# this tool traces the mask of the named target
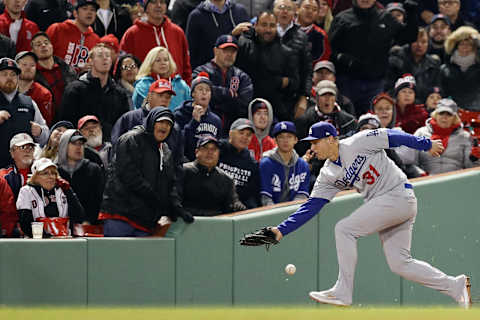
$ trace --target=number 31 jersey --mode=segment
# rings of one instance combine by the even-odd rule
[[[330,200],[340,191],[354,189],[361,193],[365,201],[388,192],[398,186],[408,182],[407,178],[401,169],[397,167],[393,161],[389,159],[384,150],[389,148],[389,141],[387,129],[378,129],[374,130],[364,130],[348,138],[339,141],[339,158],[335,161],[327,160],[322,168],[314,186],[311,197],[322,198]]]

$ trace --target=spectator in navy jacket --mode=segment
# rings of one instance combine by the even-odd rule
[[[248,21],[249,17],[244,6],[233,1],[229,0],[206,0],[199,4],[189,15],[186,28],[186,35],[188,42],[192,69],[209,61],[213,56],[212,49],[218,37],[223,34],[229,34],[239,23]]]
[[[247,107],[253,95],[253,84],[250,76],[239,68],[233,65],[235,63],[238,50],[238,46],[236,38],[230,35],[223,35],[218,37],[214,49],[214,57],[211,61],[196,68],[193,73],[193,77],[196,77],[200,72],[204,72],[208,73],[212,86],[212,92],[211,109],[222,119],[223,125],[223,129],[220,136],[226,137],[230,127],[234,120],[241,117],[247,117]]]
[[[176,121],[183,130],[185,141],[185,145],[184,154],[189,161],[195,160],[195,151],[198,139],[204,136],[209,136],[218,137],[222,127],[220,118],[214,113],[210,111],[209,105],[211,98],[211,83],[206,73],[201,72],[192,82],[192,93],[193,100],[187,100],[174,113]]]
[[[284,121],[276,124],[272,132],[278,147],[272,150],[266,152],[260,163],[261,193],[261,201],[264,206],[287,201],[298,200],[303,200],[308,199],[310,178],[310,171],[308,163],[298,155],[293,146],[299,141],[296,135],[296,127],[292,122]]]

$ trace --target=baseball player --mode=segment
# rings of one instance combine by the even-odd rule
[[[311,148],[319,159],[326,161],[317,179],[309,199],[294,213],[277,226],[271,229],[275,234],[277,240],[297,229],[313,217],[341,190],[356,189],[364,196],[365,203],[347,217],[339,221],[335,227],[335,233],[339,273],[337,282],[331,289],[319,292],[310,292],[310,297],[318,302],[342,306],[352,305],[352,299],[355,269],[357,258],[357,238],[379,232],[388,265],[393,272],[407,279],[437,290],[452,297],[464,308],[469,308],[471,304],[469,276],[461,275],[455,277],[449,276],[425,262],[413,259],[410,253],[412,230],[417,212],[417,201],[412,186],[408,181],[405,174],[387,157],[384,149],[402,146],[430,152],[433,156],[438,156],[444,150],[441,141],[411,135],[398,130],[386,129],[364,130],[346,139],[338,140],[336,128],[327,122],[319,122],[310,127],[309,136],[304,139],[311,142]]]

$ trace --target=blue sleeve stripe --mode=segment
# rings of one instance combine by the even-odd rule
[[[431,140],[425,137],[418,137],[404,132],[399,130],[391,129],[387,129],[387,133],[389,142],[389,146],[390,148],[402,146],[406,146],[413,149],[426,151],[431,149],[432,145]]]
[[[329,202],[329,200],[321,198],[314,198],[310,197],[306,202],[302,204],[298,210],[287,218],[281,223],[277,226],[279,230],[282,234],[284,236],[294,231],[300,227],[316,215],[323,207],[323,206]]]
[[[267,196],[271,198],[272,198],[272,194],[265,191],[264,191],[259,192],[263,195]]]
[[[303,194],[307,196],[309,196],[309,193],[304,191],[298,191],[297,194]]]

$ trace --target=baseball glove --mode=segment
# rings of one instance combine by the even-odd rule
[[[271,229],[271,227],[265,227],[253,233],[245,235],[240,241],[240,245],[245,246],[260,246],[265,245],[267,250],[273,245],[278,244],[278,242],[274,233]]]

